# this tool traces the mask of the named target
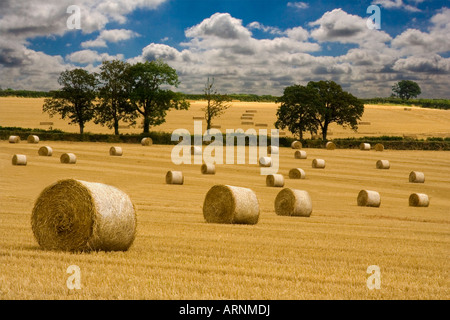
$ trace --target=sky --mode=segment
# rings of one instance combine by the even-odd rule
[[[173,90],[188,93],[201,93],[208,77],[215,79],[216,89],[221,93],[238,93],[282,95],[285,87],[297,84],[306,85],[309,81],[332,80],[359,98],[390,97],[392,85],[401,80],[415,80],[423,90],[420,98],[450,98],[450,3],[446,1],[418,0],[287,1],[279,0],[29,0],[0,0],[0,88],[53,91],[59,88],[57,80],[63,70],[81,68],[97,73],[103,60],[120,59],[132,63],[162,59],[178,72],[180,85]]]

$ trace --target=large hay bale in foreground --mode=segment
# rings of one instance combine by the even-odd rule
[[[414,183],[424,183],[425,181],[425,176],[423,172],[415,171],[411,171],[409,175],[409,182]]]
[[[376,168],[379,169],[389,169],[390,167],[390,162],[387,160],[378,160],[376,163]]]
[[[299,141],[293,141],[291,144],[291,148],[294,149],[301,149],[302,147],[302,143]]]
[[[27,142],[30,143],[35,144],[39,143],[39,137],[36,135],[29,135],[27,138]]]
[[[360,146],[360,150],[366,151],[370,151],[371,149],[371,145],[368,143],[361,143]]]
[[[44,147],[39,148],[38,153],[39,156],[52,156],[53,150],[51,147],[47,146],[42,146]]]
[[[240,224],[256,224],[259,219],[259,204],[255,193],[251,189],[226,185],[215,185],[207,192],[203,205],[203,214],[206,222],[213,223]]]
[[[312,168],[323,169],[325,168],[325,160],[321,159],[314,159],[312,162]]]
[[[259,166],[262,167],[271,167],[272,165],[272,159],[269,157],[260,157],[259,160]]]
[[[145,137],[147,138],[143,138],[141,141],[141,145],[144,146],[151,146],[153,143],[152,139],[149,137]]]
[[[326,143],[326,149],[329,150],[335,150],[336,148],[336,147],[335,143],[334,143],[330,141]]]
[[[127,194],[116,188],[108,185],[71,179],[66,179],[58,181],[44,189],[36,200],[32,213],[31,222],[34,235],[40,246],[49,250],[82,251],[98,250],[111,251],[126,251],[134,241],[136,229],[136,215],[134,206]]]
[[[428,207],[429,205],[429,200],[428,195],[421,193],[414,193],[410,195],[409,200],[409,206],[418,207]]]
[[[357,202],[358,206],[375,207],[379,207],[381,203],[381,198],[379,193],[375,191],[367,190],[361,190],[358,195],[357,200]]]
[[[295,150],[294,157],[296,159],[307,159],[307,155],[306,151],[302,150],[297,150],[296,152]]]
[[[283,175],[279,174],[270,174],[266,176],[266,186],[271,187],[283,187],[284,185],[284,179]]]
[[[60,158],[60,162],[66,164],[75,164],[77,159],[75,154],[71,153],[63,153]]]
[[[211,163],[204,163],[206,164],[202,164],[201,169],[201,173],[204,174],[212,174],[212,175],[216,173],[215,165]]]
[[[12,158],[12,165],[27,165],[27,159],[26,155],[20,154],[15,154]]]
[[[121,156],[123,155],[123,151],[121,147],[115,146],[114,146],[110,148],[109,153],[112,156]]]
[[[275,200],[275,211],[277,215],[286,216],[298,216],[309,217],[312,212],[312,202],[309,194],[307,191],[285,188],[279,192]]]
[[[294,168],[289,171],[289,178],[292,179],[305,179],[306,177],[305,171],[302,169],[298,168]]]
[[[376,144],[374,148],[376,149],[374,150],[380,152],[384,151],[384,145],[380,143],[379,143],[377,144]]]
[[[184,182],[184,177],[182,172],[180,171],[168,171],[166,175],[166,183],[169,184],[175,184],[182,185]]]
[[[21,137],[12,135],[10,136],[9,137],[9,143],[18,143],[20,142],[20,138]]]

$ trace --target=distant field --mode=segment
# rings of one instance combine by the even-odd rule
[[[123,143],[124,156],[110,158],[108,151],[111,145],[103,143],[41,142],[37,145],[0,141],[0,299],[311,299],[450,299],[449,273],[450,223],[450,153],[429,151],[376,151],[307,149],[308,160],[294,159],[293,149],[281,148],[280,171],[286,178],[286,187],[307,190],[312,197],[313,212],[310,218],[278,217],[274,211],[274,199],[281,188],[268,188],[256,165],[218,165],[215,176],[201,176],[199,165],[173,165],[170,157],[171,147],[156,145],[149,147]],[[41,250],[34,239],[31,229],[30,218],[34,201],[46,186],[65,177],[113,185],[126,192],[136,205],[138,218],[137,238],[128,252],[106,252],[75,254]],[[214,184],[228,184],[252,188],[258,197],[261,212],[259,224],[253,226],[209,224],[204,221],[202,211],[204,196]],[[365,135],[373,127],[378,128],[372,134],[424,133],[433,135],[448,132],[449,127],[443,128],[448,112],[435,110],[404,111],[399,108],[368,107],[364,120],[372,122],[372,126],[362,128]],[[49,119],[40,113],[39,99],[2,100],[0,110],[0,125],[30,126]],[[258,108],[257,116],[268,122],[274,115],[274,105],[236,104],[222,120],[232,126],[245,108]],[[356,206],[356,196],[361,189],[377,190],[382,196],[381,208],[365,208]],[[69,291],[66,286],[67,277],[66,268],[77,264],[81,270],[81,290]],[[381,289],[371,291],[366,287],[369,265],[378,265],[381,270]],[[430,196],[430,208],[413,208],[408,206],[408,196],[414,192],[423,192]],[[174,169],[183,170],[185,177],[185,186],[165,185],[165,172]],[[191,120],[174,111],[163,130],[189,125]],[[407,183],[410,170],[424,171],[426,178],[425,184]],[[291,180],[287,178],[288,169],[302,167],[307,175],[307,180]],[[59,156],[64,152],[74,152],[79,159],[76,165],[59,164]],[[28,165],[24,167],[11,166],[11,157],[17,153],[28,155]],[[54,148],[54,157],[39,157],[36,150],[47,143]],[[311,169],[311,161],[316,157],[326,159],[326,169]],[[380,159],[388,159],[392,164],[390,170],[377,170],[374,163]],[[63,122],[55,119],[56,128],[67,129]],[[193,104],[193,111],[198,110],[199,104]],[[189,112],[190,117],[198,112]]]
[[[418,138],[437,137],[450,137],[450,110],[424,109],[426,108],[396,106],[366,105],[365,112],[361,120],[361,124],[357,132],[332,124],[329,130],[329,139],[338,138],[388,135],[389,136],[413,136]],[[68,121],[62,120],[57,117],[49,118],[48,114],[42,112],[43,98],[30,98],[0,97],[0,126],[15,126],[29,128],[37,128],[48,129],[50,125],[40,125],[41,122],[53,122],[52,128],[72,132],[79,132],[78,126],[68,125]],[[273,103],[241,102],[233,102],[231,107],[219,118],[213,121],[214,125],[219,125],[221,131],[225,133],[225,129],[235,129],[240,128],[247,129],[251,127],[258,129],[271,129],[276,119],[277,104]],[[152,131],[161,131],[170,132],[179,128],[189,129],[193,134],[194,126],[194,117],[201,117],[204,113],[200,110],[206,103],[201,101],[192,101],[190,110],[184,111],[170,111],[166,118],[166,123],[157,127],[151,128]],[[85,131],[96,133],[112,133],[114,131],[91,122],[87,124]],[[252,109],[257,111],[252,120],[241,120],[241,115]],[[121,128],[120,133],[138,133],[143,131],[139,125],[135,128]],[[242,125],[241,122],[253,122],[253,125]],[[256,124],[267,124],[267,127],[256,127]],[[207,129],[206,124],[203,120],[203,130]]]

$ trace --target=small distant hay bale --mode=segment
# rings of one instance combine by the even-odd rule
[[[289,178],[292,179],[305,179],[306,177],[305,171],[302,169],[298,168],[294,168],[289,171]]]
[[[405,106],[404,110],[407,111],[412,111],[412,108],[406,108]]]
[[[244,120],[253,120],[253,117],[251,116],[241,116],[241,118],[239,119]]]
[[[271,187],[284,187],[284,179],[283,175],[279,174],[270,174],[266,176],[266,186]]]
[[[215,165],[210,163],[204,163],[206,164],[202,164],[201,169],[201,173],[204,174],[212,174],[212,175],[216,173]]]
[[[335,150],[336,148],[336,147],[335,143],[334,143],[330,141],[326,143],[326,149],[329,150]]]
[[[359,124],[360,125],[371,125],[371,122],[364,121],[360,121]]]
[[[35,202],[31,218],[32,230],[35,238],[41,247],[48,250],[79,251],[126,251],[131,245],[135,238],[137,220],[134,206],[127,194],[117,188],[103,184],[71,179],[65,179],[57,182],[44,189]]]
[[[415,171],[411,171],[409,175],[409,182],[414,183],[424,183],[425,181],[425,176],[423,172]]]
[[[255,114],[247,113],[243,113],[242,116],[245,117],[253,117],[254,115]]]
[[[206,222],[211,223],[242,224],[256,224],[259,219],[259,204],[255,193],[251,189],[226,185],[215,185],[207,192],[203,205],[203,214]]]
[[[192,118],[195,120],[202,120],[205,118],[201,116],[196,116]]]
[[[384,145],[380,143],[379,143],[377,144],[376,144],[374,148],[376,149],[374,150],[380,152],[384,151]]]
[[[259,160],[259,166],[262,167],[271,167],[272,165],[272,161],[271,157],[260,157]]]
[[[409,206],[418,207],[428,207],[429,205],[429,199],[428,195],[421,193],[414,193],[410,195],[409,200]]]
[[[20,154],[15,154],[12,158],[12,165],[17,165],[17,166],[21,165],[26,166],[27,164],[27,159],[26,155]]]
[[[141,140],[141,145],[144,146],[151,146],[153,143],[152,139],[150,137],[146,137]]]
[[[301,149],[302,147],[302,143],[299,141],[293,141],[291,144],[291,148],[294,149]]]
[[[376,168],[379,169],[389,169],[390,167],[390,162],[387,160],[378,160],[376,163]]]
[[[247,110],[244,112],[249,113],[257,113],[257,110],[253,109],[249,109],[251,110]]]
[[[242,125],[254,125],[254,122],[241,122]]]
[[[71,153],[63,153],[60,158],[60,162],[66,164],[75,164],[77,159],[75,154]]]
[[[367,190],[361,190],[358,195],[357,200],[357,202],[358,206],[375,207],[379,207],[381,203],[381,198],[379,193],[375,191]]]
[[[325,160],[321,159],[314,159],[312,162],[312,168],[323,169],[325,168]]]
[[[286,134],[287,133],[283,131],[279,131],[279,136],[285,136]]]
[[[40,148],[39,148],[38,152],[39,156],[52,156],[53,152],[53,149],[49,146],[44,146]]]
[[[201,155],[202,153],[202,147],[198,146],[191,146],[191,155]]]
[[[27,138],[27,142],[30,143],[35,144],[39,143],[39,137],[36,135],[29,135]]]
[[[51,122],[40,122],[40,125],[52,125],[55,123]]]
[[[284,216],[296,216],[309,217],[312,212],[312,203],[310,195],[307,191],[293,189],[289,188],[285,188],[279,192],[275,200],[275,211],[277,215]]]
[[[123,155],[123,151],[121,147],[114,146],[110,148],[109,153],[112,156],[121,156]]]
[[[182,172],[180,171],[168,171],[165,178],[166,180],[166,184],[172,184],[183,185],[184,183],[184,177]]]
[[[295,150],[294,157],[296,159],[307,159],[307,155],[306,151],[302,150],[297,150],[296,152]]]
[[[10,136],[9,137],[9,143],[18,143],[20,142],[20,138],[21,137],[12,135]]]
[[[268,124],[264,123],[256,123],[255,126],[260,127],[268,127]]]
[[[275,146],[268,146],[267,148],[267,152],[269,155],[274,154],[279,154],[279,147]]]
[[[368,143],[361,143],[360,146],[360,150],[367,151],[369,151],[371,149],[371,145]]]
[[[220,129],[221,127],[221,125],[211,125],[211,128]]]

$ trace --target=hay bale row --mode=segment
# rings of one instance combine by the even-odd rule
[[[81,251],[101,250],[108,251],[127,251],[135,239],[137,221],[135,208],[128,195],[115,187],[103,184],[71,179],[65,179],[57,182],[44,189],[36,200],[32,212],[31,223],[34,236],[38,243],[42,248],[50,250]]]
[[[241,122],[242,125],[254,125],[254,122]]]
[[[297,150],[296,152],[295,150],[294,157],[296,159],[307,159],[307,155],[306,151],[301,150]]]

